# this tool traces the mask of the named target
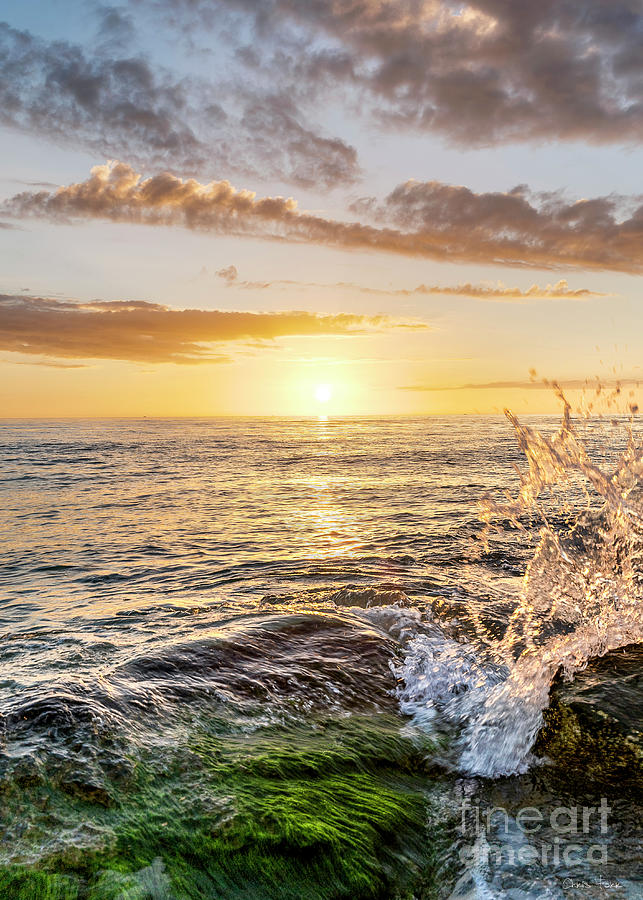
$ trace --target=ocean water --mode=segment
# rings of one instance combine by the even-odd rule
[[[514,424],[503,417],[380,419],[373,418],[5,421],[0,425],[0,597],[0,888],[3,897],[155,898],[562,897],[604,896],[641,897],[636,848],[640,793],[620,776],[632,770],[641,713],[640,659],[632,649],[641,639],[641,431],[623,418],[580,421],[541,417]],[[607,722],[620,696],[617,731],[589,746],[577,721],[571,752],[569,711],[552,720],[550,689],[562,673],[576,685],[589,665],[593,694],[584,706]],[[606,832],[596,818],[583,832],[527,833],[515,823],[522,808],[597,807],[605,795],[613,812]],[[541,853],[556,840],[582,848],[557,863]],[[546,725],[562,755],[559,764],[535,744]],[[470,811],[503,810],[485,829],[471,828]],[[627,757],[611,779],[607,756]],[[559,778],[572,758],[578,780]],[[621,664],[601,670],[602,658]]]

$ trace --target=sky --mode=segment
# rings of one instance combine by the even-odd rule
[[[311,0],[136,0],[112,5],[85,0],[5,0],[0,11],[0,173],[0,417],[279,415],[387,415],[558,411],[554,380],[578,404],[599,380],[626,407],[643,397],[643,320],[640,304],[643,264],[643,4],[640,0]]]

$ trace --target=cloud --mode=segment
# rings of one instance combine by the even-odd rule
[[[240,92],[238,86],[236,90],[243,113],[230,138],[235,153],[259,160],[254,170],[262,176],[286,174],[289,181],[297,185],[312,188],[332,187],[356,181],[360,174],[356,149],[338,137],[325,137],[314,126],[308,125],[302,111],[285,92],[259,92],[253,95],[247,88]]]
[[[505,302],[546,299],[551,300],[584,300],[608,295],[585,288],[571,289],[566,279],[561,279],[553,285],[549,284],[544,287],[535,284],[525,290],[515,287],[507,287],[501,282],[494,284],[477,284],[465,283],[449,286],[420,284],[413,288],[375,288],[350,282],[321,283],[281,279],[270,281],[255,281],[241,280],[236,266],[231,265],[217,271],[216,275],[224,280],[227,286],[245,289],[289,288],[352,291],[367,295],[391,297],[408,297],[420,295],[431,296],[452,296],[473,298],[486,301]]]
[[[362,106],[387,124],[438,132],[465,146],[540,139],[586,140],[606,143],[640,141],[643,136],[643,11],[639,0],[471,0],[468,4],[449,0],[381,0],[356,3],[352,0],[225,0],[225,6],[248,18],[254,27],[252,68],[272,82],[281,82],[300,95],[328,96],[329,87],[358,91]],[[199,26],[210,0],[164,0],[166,6]]]
[[[350,335],[409,324],[417,328],[427,328],[424,323],[404,323],[382,317],[372,317],[346,314],[320,315],[304,312],[250,312],[189,309],[179,310],[146,301],[94,301],[82,303],[48,298],[0,295],[0,350],[61,359],[113,359],[152,363],[170,362],[188,364],[220,362],[228,358],[221,353],[221,346],[233,342],[258,342],[293,336]]]
[[[186,120],[185,112],[188,108],[188,83],[174,80],[157,72],[142,58],[112,58],[86,54],[81,47],[67,42],[45,42],[24,31],[18,31],[3,23],[0,27],[0,118],[3,124],[45,134],[53,139],[81,144],[97,152],[104,152],[103,148],[128,148],[134,154],[143,145],[149,146],[149,155],[160,162],[178,159],[189,165],[202,155],[201,143]]]
[[[389,291],[360,287],[360,290],[369,293],[387,294],[393,296],[433,295],[442,296],[462,296],[485,301],[504,302],[532,300],[565,300],[569,299],[580,300],[606,296],[605,294],[589,290],[585,288],[571,289],[565,279],[561,279],[553,285],[549,284],[544,287],[535,284],[525,290],[505,286],[501,281],[496,284],[477,284],[465,283],[454,286],[428,285],[422,284],[409,290],[401,289]]]
[[[98,4],[94,11],[99,23],[99,31],[100,49],[104,51],[119,52],[124,46],[132,44],[136,36],[136,31],[134,21],[131,15],[122,7]]]
[[[186,76],[180,77],[151,64],[143,55],[122,56],[122,35],[133,27],[129,19],[116,9],[103,8],[102,43],[90,51],[66,41],[48,42],[0,22],[0,124],[40,134],[55,142],[83,147],[101,155],[123,155],[143,166],[164,166],[197,173],[212,165],[252,177],[281,178],[301,186],[326,186],[353,182],[360,172],[354,148],[338,138],[327,137],[310,124],[285,93],[274,92],[267,84],[260,90],[240,81],[234,89]]]
[[[65,370],[73,370],[90,368],[86,363],[67,363],[56,360],[45,359],[36,361],[30,360],[27,362],[14,360],[10,360],[12,365],[35,366],[58,369]],[[2,360],[2,362],[7,362],[7,360]]]
[[[18,179],[12,179],[11,181],[14,183],[29,187],[35,188],[48,189],[54,189],[58,187],[55,183],[43,181],[25,181]]]
[[[216,275],[224,280],[228,284],[235,284],[238,280],[238,270],[234,265],[230,265],[217,271]]]
[[[180,227],[207,232],[331,246],[349,250],[369,250],[444,261],[460,261],[521,267],[613,270],[634,273],[643,271],[643,203],[641,198],[602,197],[577,201],[567,200],[561,193],[533,194],[523,185],[505,193],[476,193],[465,187],[432,182],[409,181],[396,187],[381,204],[369,198],[354,203],[353,213],[371,221],[344,222],[299,210],[294,199],[277,196],[258,198],[253,191],[236,189],[226,180],[206,184],[164,173],[145,179],[126,164],[117,162],[94,167],[88,180],[53,191],[21,192],[0,206],[0,215],[22,218],[31,216],[70,222],[85,219]]]
[[[164,168],[201,176],[214,168],[228,176],[278,180],[304,187],[324,189],[354,182],[362,175],[356,151],[345,135],[354,133],[355,110],[363,110],[374,125],[438,133],[466,147],[513,141],[564,139],[609,143],[638,142],[643,138],[643,13],[639,0],[471,0],[470,4],[446,0],[313,0],[218,0],[142,0],[128,6],[97,5],[100,29],[94,43],[47,40],[0,23],[0,123],[64,144],[129,160],[141,168]],[[173,45],[162,66],[141,50],[141,33],[151,26]],[[194,53],[208,52],[208,63],[195,75]],[[342,124],[344,134],[327,134],[323,119]],[[198,44],[188,55],[182,40],[188,30]]]
[[[525,389],[536,390],[550,390],[554,389],[571,390],[591,390],[599,393],[604,390],[614,390],[618,392],[623,386],[639,386],[643,379],[626,377],[621,379],[600,381],[599,379],[572,379],[557,381],[544,380],[540,381],[532,380],[515,380],[472,383],[457,385],[439,385],[423,383],[401,386],[397,388],[404,391],[419,392],[429,392],[475,390]]]

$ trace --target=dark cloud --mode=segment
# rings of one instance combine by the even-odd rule
[[[214,171],[258,179],[277,179],[310,189],[352,183],[361,175],[356,151],[343,137],[326,134],[322,116],[341,107],[351,120],[361,109],[377,123],[439,133],[464,146],[488,145],[504,141],[571,139],[599,142],[639,142],[643,136],[643,10],[640,0],[477,0],[465,4],[450,0],[245,0],[144,0],[127,6],[98,5],[99,33],[93,45],[84,47],[65,41],[48,41],[0,24],[0,123],[45,136],[49,140],[132,161],[141,168],[160,167],[201,176]],[[163,29],[159,8],[165,9],[165,33],[179,54],[187,50],[178,38],[190,31],[213,64],[200,67],[209,76],[181,76],[156,64],[138,50],[138,28]]]
[[[0,123],[42,135],[49,140],[132,161],[141,168],[160,167],[201,176],[212,171],[258,179],[277,179],[310,189],[353,183],[361,174],[355,150],[344,138],[324,133],[321,113],[341,107],[352,119],[361,108],[379,124],[438,132],[467,147],[510,141],[576,139],[600,142],[639,142],[643,136],[643,10],[640,0],[473,0],[468,4],[447,0],[205,0],[142,0],[128,6],[98,5],[99,33],[93,45],[84,47],[65,41],[47,41],[0,23]],[[159,8],[165,9],[165,34],[181,54],[186,49],[176,37],[191,31],[215,62],[200,69],[211,78],[180,75],[154,63],[137,49],[138,28],[162,28]]]
[[[35,132],[57,142],[77,145],[101,155],[126,156],[142,166],[162,166],[196,173],[217,168],[262,178],[279,178],[303,186],[329,186],[354,181],[359,171],[355,150],[343,141],[326,137],[309,125],[287,96],[238,84],[234,91],[185,77],[181,78],[155,67],[142,56],[124,56],[117,54],[118,35],[132,24],[119,12],[109,8],[103,11],[102,34],[110,37],[91,52],[65,41],[48,42],[0,23],[0,123],[26,131]]]
[[[479,145],[497,142],[559,138],[605,142],[640,141],[643,136],[643,8],[639,0],[473,0],[467,4],[453,0],[308,0],[226,0],[218,5],[209,0],[165,0],[165,5],[190,17],[194,10],[223,6],[238,10],[254,22],[256,46],[261,49],[265,77],[290,82],[294,91],[328,90],[328,83],[356,88],[381,121],[444,133],[458,143]]]
[[[221,353],[221,346],[233,342],[259,342],[287,336],[340,335],[363,333],[369,330],[397,326],[396,320],[346,314],[320,315],[304,312],[245,312],[193,309],[178,310],[145,301],[95,301],[80,303],[48,298],[0,295],[0,350],[59,359],[113,359],[152,363],[167,362],[189,364],[218,362],[228,359]],[[417,322],[414,327],[427,327]]]
[[[104,58],[88,55],[78,46],[65,42],[48,42],[40,40],[28,33],[0,24],[0,119],[3,124],[41,133],[56,140],[72,141],[101,153],[129,147],[135,156],[143,145],[153,159],[194,164],[203,155],[203,147],[186,120],[185,113],[188,108],[188,84],[162,77],[142,58]]]
[[[462,261],[519,267],[601,269],[636,273],[643,271],[643,204],[640,198],[603,197],[572,202],[560,194],[533,195],[523,186],[506,193],[475,193],[468,189],[434,182],[406,182],[395,189],[381,204],[368,201],[357,204],[353,209],[377,223],[343,222],[299,210],[293,198],[269,197],[258,198],[253,191],[237,190],[227,181],[202,184],[193,179],[183,180],[167,173],[144,179],[127,164],[117,163],[94,167],[88,180],[52,191],[22,192],[0,206],[0,215],[19,217],[35,216],[60,221],[95,219],[152,225],[179,226],[202,231],[331,246],[351,250],[381,251],[438,260]]]
[[[265,170],[288,173],[289,180],[296,184],[309,187],[328,187],[355,181],[360,172],[356,150],[341,139],[324,137],[314,129],[303,124],[302,114],[290,98],[282,94],[259,96],[242,100],[244,111],[240,121],[241,133],[249,136],[248,151],[262,161]]]

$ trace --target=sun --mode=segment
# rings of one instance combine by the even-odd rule
[[[330,385],[326,384],[318,384],[315,389],[315,397],[318,402],[322,404],[325,404],[329,402],[332,396],[332,389]]]

